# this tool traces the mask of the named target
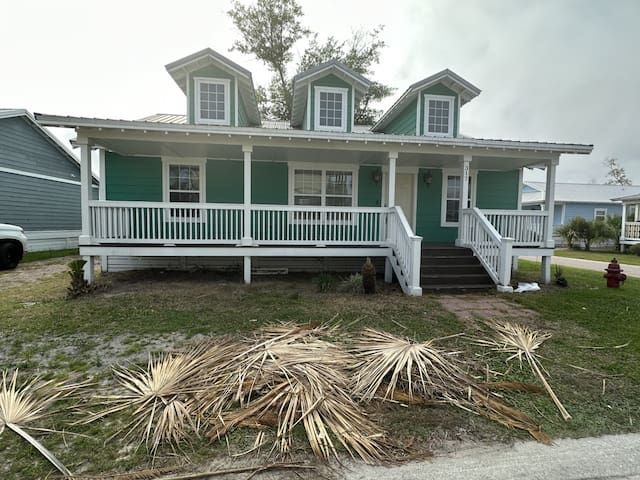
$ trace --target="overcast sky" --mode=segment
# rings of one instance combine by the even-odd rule
[[[411,83],[448,67],[481,89],[482,93],[462,109],[461,132],[474,137],[587,143],[596,145],[591,156],[563,156],[558,171],[558,181],[603,183],[605,176],[604,157],[616,157],[634,183],[640,185],[640,128],[636,120],[640,99],[640,0],[363,0],[299,0],[305,13],[303,23],[323,37],[347,38],[354,29],[385,25],[383,39],[388,43],[373,77],[398,89],[382,107],[388,107]],[[109,118],[136,119],[154,113],[185,113],[185,96],[164,69],[164,65],[208,46],[253,71],[255,84],[266,84],[270,75],[258,60],[228,50],[238,35],[226,14],[231,1],[152,1],[23,0],[2,2],[0,40],[1,72],[0,107],[18,107],[41,113]],[[541,179],[540,173],[527,173],[528,179]],[[295,48],[298,54],[305,48],[302,43]]]

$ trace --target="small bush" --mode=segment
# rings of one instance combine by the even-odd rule
[[[67,290],[67,298],[75,298],[81,295],[88,293],[92,290],[92,286],[84,279],[84,272],[83,268],[87,261],[80,259],[69,262],[69,274],[71,278],[71,283]]]
[[[557,265],[555,267],[555,275],[556,281],[555,283],[559,286],[564,287],[568,287],[568,282],[563,275],[563,272],[561,268]]]
[[[640,244],[637,244],[633,245],[628,249],[630,253],[640,256]]]
[[[319,291],[325,293],[335,290],[337,282],[335,276],[328,272],[322,272],[316,277],[315,282]]]
[[[347,278],[343,279],[340,285],[340,291],[345,293],[360,294],[364,293],[363,281],[363,277],[360,273],[356,273],[348,276]]]
[[[374,265],[369,257],[367,257],[366,261],[362,268],[362,275],[364,294],[372,294],[376,293],[376,270]]]

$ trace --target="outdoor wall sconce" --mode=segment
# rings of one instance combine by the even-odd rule
[[[371,174],[372,181],[376,184],[380,183],[380,182],[382,178],[382,173],[380,169],[376,169],[372,171],[372,176]]]
[[[423,174],[422,178],[424,183],[428,188],[431,184],[433,179],[433,176],[430,170],[427,170],[427,172]]]

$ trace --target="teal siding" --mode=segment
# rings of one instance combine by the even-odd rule
[[[252,162],[252,203],[259,204],[263,204],[288,205],[288,165],[284,162]]]
[[[519,186],[519,170],[511,171],[479,171],[477,175],[476,202],[476,206],[481,209],[517,209],[518,204]]]
[[[459,112],[459,97],[454,91],[442,84],[437,84],[428,88],[421,90],[419,94],[421,110],[420,111],[420,134],[423,135],[425,131],[425,127],[424,123],[425,117],[424,113],[425,111],[425,101],[424,96],[425,94],[449,96],[454,97],[454,107],[453,136],[458,138]]]
[[[196,110],[194,102],[199,101],[196,97],[196,91],[194,78],[201,77],[216,79],[230,79],[230,90],[229,94],[230,98],[230,125],[234,125],[235,117],[236,113],[234,108],[235,104],[235,84],[236,80],[234,76],[221,69],[211,65],[192,72],[189,74],[187,80],[189,84],[188,89],[189,94],[188,103],[188,123],[193,124],[195,123],[195,114]]]
[[[310,130],[315,130],[315,87],[328,87],[347,88],[347,98],[346,131],[351,133],[351,121],[354,115],[353,110],[352,85],[344,81],[338,77],[332,74],[330,74],[311,83],[311,95]]]
[[[227,160],[207,160],[206,171],[206,201],[209,203],[243,203],[244,199],[243,161]]]
[[[416,114],[417,102],[413,101],[398,114],[393,119],[384,129],[383,133],[391,134],[412,135],[416,135]]]
[[[242,97],[238,103],[238,126],[243,127],[249,126],[249,124],[244,105],[242,99]]]
[[[106,199],[117,201],[155,201],[159,202],[163,201],[162,190],[162,163],[159,157],[144,157],[124,156],[111,152],[105,152],[105,171],[103,177],[105,184]]]
[[[376,184],[373,180],[373,173],[376,171],[380,172],[380,177],[382,177],[381,168],[373,166],[361,166],[359,170],[358,181],[358,206],[367,207],[377,207],[381,206],[382,186],[382,180]]]
[[[441,214],[442,170],[429,169],[432,175],[432,183],[428,187],[423,181],[418,181],[416,220],[416,233],[423,237],[423,242],[428,243],[453,243],[457,237],[457,227],[441,227]],[[426,173],[427,169],[420,169],[419,174],[419,179]]]

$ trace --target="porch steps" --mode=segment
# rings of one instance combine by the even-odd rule
[[[421,286],[424,291],[456,292],[479,291],[485,291],[495,287],[493,282],[471,250],[467,248],[457,247],[450,245],[435,245],[425,244],[422,249],[421,270]]]

